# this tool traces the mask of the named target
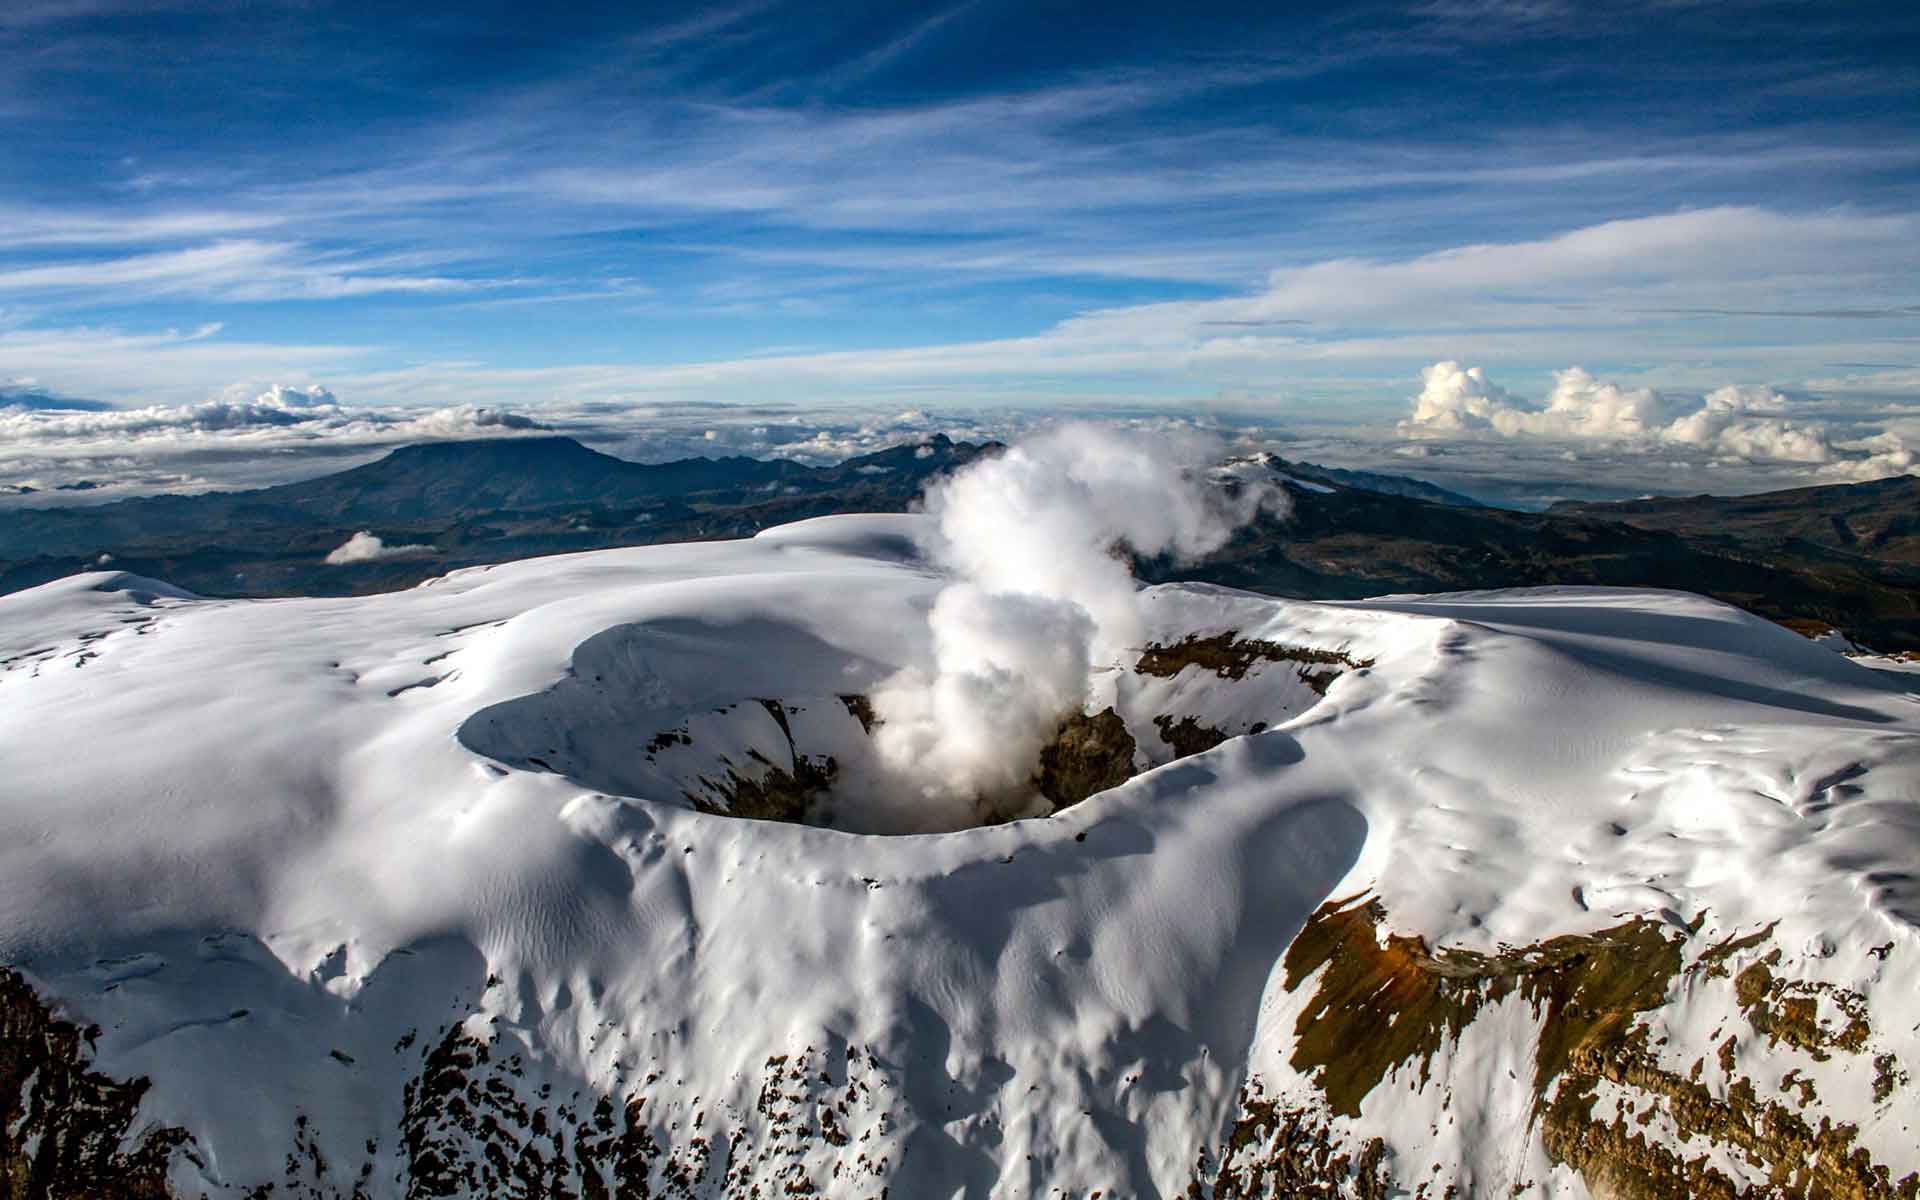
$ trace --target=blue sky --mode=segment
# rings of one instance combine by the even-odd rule
[[[1899,430],[1920,382],[1920,10],[1909,5],[1457,0],[1362,5],[962,3],[529,6],[12,0],[0,26],[0,388],[130,407],[196,404],[282,385],[323,386],[343,404],[383,406],[725,403],[970,410],[999,406],[1251,413],[1296,426],[1393,426],[1436,361],[1473,363],[1537,406],[1573,365],[1620,385],[1702,394],[1727,384],[1777,387],[1823,417]]]

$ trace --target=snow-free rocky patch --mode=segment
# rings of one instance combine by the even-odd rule
[[[606,551],[465,571],[399,594],[336,600],[213,602],[125,574],[84,575],[0,600],[0,1170],[7,1195],[98,1196],[1914,1196],[1920,1189],[1914,1066],[1920,1054],[1920,687],[1733,610],[1686,594],[1556,589],[1316,605],[1180,584],[1141,593],[1149,636],[1090,677],[1087,704],[1048,735],[1024,818],[917,836],[916,807],[873,762],[875,687],[928,652],[924,611],[942,581],[909,553],[915,517],[810,521],[743,542]]]

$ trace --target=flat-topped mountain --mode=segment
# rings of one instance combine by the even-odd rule
[[[640,464],[598,452],[567,436],[418,444],[402,447],[373,463],[328,476],[269,489],[257,495],[262,502],[289,506],[311,514],[360,521],[406,520],[429,516],[454,517],[504,510],[535,510],[557,505],[628,502],[758,485],[815,474],[811,468],[785,460],[761,460],[740,456],[717,459],[699,457],[658,464]]]

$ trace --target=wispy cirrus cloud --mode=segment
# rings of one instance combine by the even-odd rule
[[[391,293],[462,293],[489,286],[489,281],[409,273],[394,269],[400,262],[339,253],[317,252],[296,244],[246,239],[226,239],[199,246],[114,257],[0,268],[0,294],[113,296],[118,299],[184,295],[241,301],[332,300]]]
[[[1064,39],[1048,12],[957,3],[820,7],[762,0],[674,15],[634,6],[570,6],[501,38],[486,10],[403,13],[339,6],[29,0],[0,21],[0,376],[134,410],[191,408],[288,382],[327,387],[357,410],[479,408],[533,414],[713,403],[825,413],[1079,407],[1252,408],[1306,427],[1355,427],[1354,443],[1459,462],[1486,448],[1393,436],[1414,373],[1435,361],[1489,363],[1518,395],[1550,396],[1570,362],[1617,388],[1699,399],[1731,384],[1793,396],[1792,421],[1827,424],[1829,464],[1757,458],[1760,441],[1661,442],[1658,454],[1761,474],[1866,460],[1842,442],[1903,431],[1920,335],[1920,93],[1903,49],[1920,19],[1898,6],[1679,5],[1650,0],[1593,12],[1559,0],[1438,0],[1306,10],[1116,6]],[[1507,455],[1552,453],[1556,438],[1500,438]],[[194,436],[271,439],[272,423]],[[773,447],[847,428],[826,418]]]
[[[148,397],[176,400],[203,398],[239,379],[307,378],[347,366],[368,354],[366,346],[257,340],[226,336],[223,325],[213,322],[185,330],[171,328],[150,332],[134,332],[107,326],[67,326],[55,328],[0,322],[0,375],[62,381],[57,391],[78,396],[123,401]]]
[[[75,211],[52,207],[17,207],[0,211],[0,250],[62,246],[132,246],[248,234],[286,223],[286,217],[272,213],[183,208],[156,212]]]
[[[732,400],[773,387],[795,403],[883,402],[945,391],[957,400],[1043,399],[1079,387],[1130,401],[1256,391],[1283,397],[1308,385],[1383,416],[1400,401],[1379,384],[1406,377],[1418,365],[1471,351],[1538,378],[1570,361],[1584,361],[1650,385],[1715,387],[1727,382],[1726,357],[1737,354],[1754,382],[1789,384],[1826,376],[1833,361],[1898,362],[1910,347],[1920,317],[1857,322],[1838,339],[1828,318],[1759,318],[1748,324],[1675,320],[1674,309],[1737,301],[1761,289],[1783,310],[1826,310],[1848,295],[1900,287],[1920,266],[1914,218],[1828,213],[1796,216],[1742,206],[1607,223],[1532,241],[1478,244],[1398,259],[1342,259],[1273,271],[1264,285],[1234,296],[1094,309],[1028,335],[805,353],[753,353],[679,363],[616,362],[504,366],[484,358],[396,358],[394,348],[317,347],[228,345],[215,331],[138,338],[98,329],[45,334],[26,327],[0,332],[0,371],[43,379],[78,371],[77,394],[136,395],[142,386],[182,398],[223,379],[318,372],[379,402],[436,404],[456,395],[512,404],[646,398]],[[206,376],[208,363],[249,366],[278,359],[282,367]],[[1637,365],[1649,343],[1660,343],[1663,361],[1656,372]],[[632,297],[658,304],[660,298],[628,283]]]

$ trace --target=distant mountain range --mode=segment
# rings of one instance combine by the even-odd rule
[[[1879,650],[1920,649],[1920,480],[1908,477],[1732,498],[1701,497],[1612,503],[1562,504],[1543,514],[1445,504],[1348,486],[1324,494],[1299,488],[1289,520],[1258,523],[1196,570],[1160,563],[1142,564],[1148,578],[1199,577],[1240,587],[1311,598],[1360,598],[1383,594],[1567,584],[1672,588],[1709,595],[1798,628],[1834,627]]]
[[[602,454],[566,437],[516,438],[406,446],[371,464],[306,481],[254,491],[140,498],[100,506],[14,510],[0,523],[0,594],[109,563],[210,595],[348,594],[392,590],[464,566],[603,547],[747,536],[768,527],[831,512],[903,512],[933,477],[999,448],[935,437],[826,467],[739,457],[639,464]],[[1257,524],[1198,568],[1142,562],[1147,579],[1192,577],[1305,598],[1356,598],[1385,594],[1553,584],[1652,586],[1701,592],[1798,626],[1830,625],[1879,650],[1920,650],[1920,478],[1909,477],[1734,498],[1701,497],[1558,505],[1544,514],[1501,510],[1420,480],[1272,459],[1269,465],[1295,492],[1289,520]],[[424,547],[405,556],[329,565],[326,555],[363,529],[391,544]]]
[[[641,464],[609,456],[562,436],[409,445],[364,466],[306,481],[250,491],[145,497],[96,506],[15,510],[0,525],[0,594],[97,566],[102,554],[116,567],[153,574],[205,595],[343,594],[386,590],[464,566],[574,550],[749,535],[770,525],[837,511],[902,511],[929,479],[990,449],[935,436],[924,442],[862,456],[831,467],[738,457]],[[407,558],[327,565],[327,554],[361,529],[392,543],[432,547]]]
[[[1549,510],[1555,514],[1596,516],[1654,530],[1665,530],[1701,538],[1720,538],[1747,546],[1766,545],[1794,553],[1828,552],[1841,560],[1920,564],[1920,477],[1907,475],[1848,485],[1811,487],[1729,498],[1705,495],[1683,498],[1657,498],[1600,504],[1563,502]]]

